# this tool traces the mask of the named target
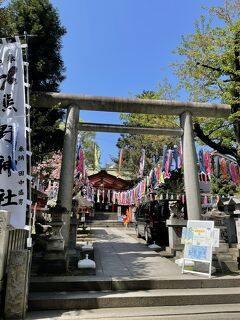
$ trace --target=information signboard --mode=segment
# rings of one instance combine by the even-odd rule
[[[184,264],[185,260],[197,261],[198,262],[209,263],[209,270],[208,275],[210,278],[211,274],[212,254],[212,250],[213,246],[217,246],[219,241],[219,232],[214,227],[214,221],[190,220],[187,223],[187,227],[183,229],[182,236],[182,243],[185,244],[183,261],[182,272],[188,272],[195,273],[206,274],[206,273],[189,270],[184,270]]]

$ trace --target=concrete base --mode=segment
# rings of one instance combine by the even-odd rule
[[[55,252],[47,253],[44,257],[42,261],[40,269],[40,273],[54,273],[52,274],[61,273],[65,273],[68,271],[69,263],[69,258],[67,255],[66,251],[61,251],[63,252]]]
[[[90,268],[86,268],[82,269],[78,269],[78,274],[81,275],[87,275],[85,276],[92,275],[96,275],[96,269]]]
[[[239,258],[239,250],[237,248],[231,247],[233,248],[229,248],[229,253],[232,255],[233,259],[237,261]]]
[[[194,271],[206,273],[210,272],[209,271],[209,264],[204,263],[200,262],[195,262]],[[216,269],[213,265],[211,269],[211,274],[212,274],[216,273]]]
[[[184,245],[182,244],[181,243],[182,228],[186,226],[187,224],[187,220],[174,218],[172,218],[168,220],[167,219],[166,223],[168,227],[169,237],[169,246],[168,250],[175,255],[176,251],[181,251],[184,249]]]
[[[238,262],[236,261],[231,260],[229,261],[221,261],[221,267],[223,272],[237,272],[238,270]]]

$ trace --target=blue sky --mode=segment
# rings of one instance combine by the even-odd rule
[[[172,84],[176,84],[177,80],[168,65],[177,60],[177,56],[171,52],[181,42],[181,36],[194,32],[194,22],[203,13],[202,6],[221,5],[223,0],[51,0],[53,6],[58,10],[62,24],[66,27],[67,33],[63,39],[62,57],[66,67],[66,78],[61,86],[61,92],[68,93],[105,96],[131,97],[145,90],[155,90],[158,82],[167,77]],[[110,155],[116,155],[118,151],[115,145],[119,134],[97,133],[97,141],[101,148],[101,163],[103,167],[106,162],[110,162]],[[80,116],[87,122],[120,123],[118,113],[110,113],[82,111]],[[179,100],[185,100],[183,92]]]

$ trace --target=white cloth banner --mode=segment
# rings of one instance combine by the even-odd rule
[[[5,43],[0,45],[0,209],[9,211],[11,213],[10,222],[15,228],[23,229],[25,225],[26,215],[27,189],[27,177],[26,140],[25,94],[24,87],[24,71],[21,44],[17,42],[12,43]]]

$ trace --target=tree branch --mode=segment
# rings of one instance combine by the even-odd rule
[[[196,64],[201,66],[205,68],[209,68],[208,69],[222,73],[224,72],[220,69],[222,68],[218,68],[214,67],[204,64],[200,63],[201,62],[196,62]],[[226,73],[226,74],[234,76],[236,76],[233,72],[230,72]]]
[[[210,147],[222,154],[224,155],[226,154],[234,157],[239,165],[240,165],[240,158],[238,155],[237,150],[233,148],[229,148],[221,145],[221,144],[216,143],[213,141],[207,136],[206,136],[201,128],[199,123],[194,123],[194,131],[199,139],[209,146]]]
[[[208,135],[205,136],[209,138],[211,134],[218,130],[219,129],[223,129],[221,128],[227,127],[230,125],[228,124],[224,124],[226,125],[220,124],[220,125],[212,130],[209,130]]]

